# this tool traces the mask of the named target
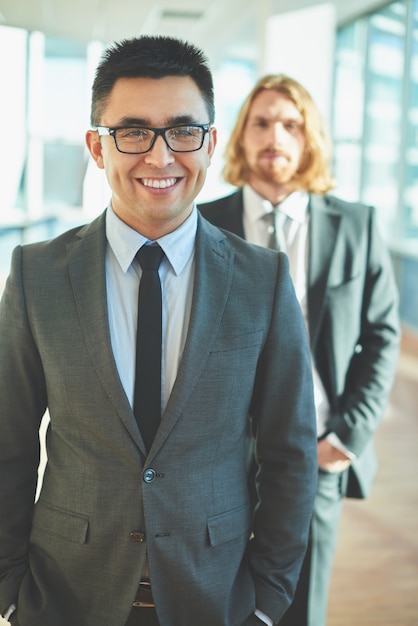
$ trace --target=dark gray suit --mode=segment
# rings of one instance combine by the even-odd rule
[[[375,213],[372,208],[361,204],[348,203],[330,195],[312,195],[309,199],[309,251],[307,292],[309,333],[313,359],[327,394],[331,409],[331,416],[327,425],[356,456],[349,470],[339,478],[343,494],[350,497],[365,498],[369,492],[376,469],[376,460],[371,437],[381,421],[391,387],[397,360],[399,338],[397,298],[390,258],[378,235]],[[214,224],[244,237],[243,216],[243,195],[241,190],[227,197],[199,206],[201,213]],[[316,557],[317,584],[328,585],[328,577],[321,583],[321,559]],[[323,617],[321,613],[307,622],[316,626],[323,626]],[[300,620],[295,626],[303,626]]]
[[[175,385],[148,457],[118,375],[110,343],[105,290],[105,228],[103,215],[87,227],[73,230],[49,242],[16,248],[0,309],[0,610],[17,601],[19,626],[124,626],[143,570],[147,550],[154,597],[161,626],[237,626],[246,623],[256,606],[277,621],[288,606],[304,553],[316,484],[316,441],[309,351],[302,319],[289,276],[286,257],[254,246],[199,219],[195,256],[195,282],[188,338]],[[250,419],[258,444],[260,505],[253,519],[247,486],[246,447]],[[48,406],[51,420],[48,435],[48,463],[39,502],[33,506],[38,458],[37,434],[41,417]]]

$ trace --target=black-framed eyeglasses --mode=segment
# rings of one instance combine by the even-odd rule
[[[140,154],[145,153],[151,150],[158,136],[162,136],[168,148],[174,152],[191,152],[199,150],[202,148],[205,136],[209,132],[210,128],[210,124],[187,124],[183,125],[178,125],[161,128],[139,127],[140,126],[109,128],[101,126],[96,127],[99,136],[109,135],[113,136],[117,150],[122,153],[131,154]]]

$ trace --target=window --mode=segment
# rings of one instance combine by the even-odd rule
[[[341,28],[337,34],[333,129],[334,147],[334,169],[341,195],[350,199],[358,199],[377,207],[383,234],[390,244],[398,245],[400,241],[418,236],[418,0],[404,0],[391,3],[375,13],[361,18]]]

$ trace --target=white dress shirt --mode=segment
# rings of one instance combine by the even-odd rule
[[[109,205],[106,216],[106,235],[108,243],[106,255],[106,271],[107,301],[112,347],[119,375],[126,394],[132,406],[135,380],[135,362],[138,295],[139,282],[142,274],[141,269],[135,258],[137,252],[147,239],[120,220]],[[176,230],[157,240],[165,254],[159,268],[162,294],[162,378],[161,382],[162,412],[165,408],[176,378],[179,363],[182,357],[188,330],[193,293],[194,271],[194,249],[197,224],[197,212],[195,208],[186,221]]]

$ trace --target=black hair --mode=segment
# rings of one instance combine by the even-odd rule
[[[175,38],[163,36],[142,36],[137,38],[127,39],[114,43],[104,51],[96,71],[92,91],[91,114],[91,124],[95,126],[99,125],[102,113],[113,86],[119,78],[139,78],[143,77],[157,79],[169,76],[188,76],[193,79],[200,91],[205,102],[209,116],[209,122],[213,124],[215,114],[214,105],[213,82],[207,59],[203,52],[191,43]]]

